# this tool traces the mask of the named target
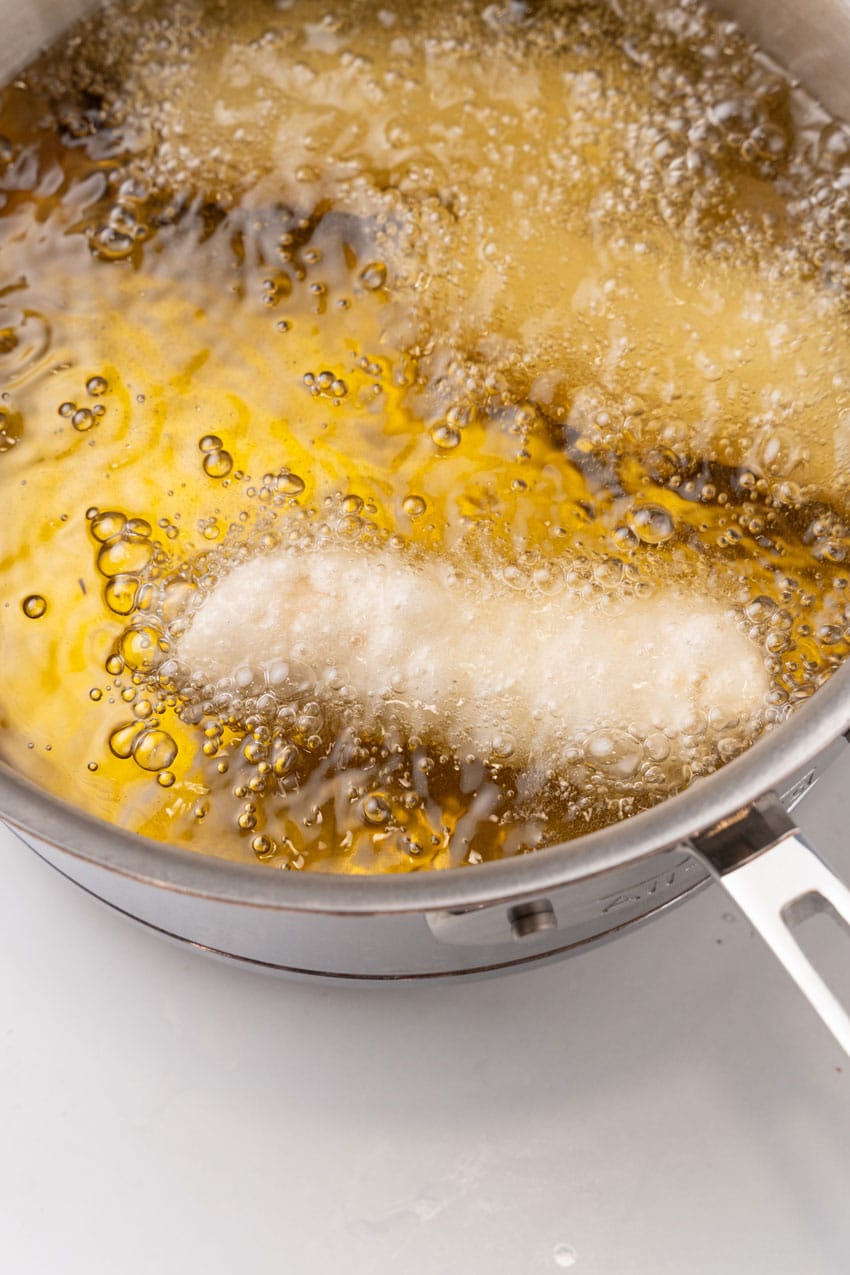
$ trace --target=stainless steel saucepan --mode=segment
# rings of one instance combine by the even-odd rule
[[[658,807],[616,826],[529,856],[452,872],[368,878],[283,873],[212,859],[134,836],[69,807],[0,765],[0,809],[6,822],[41,856],[99,898],[156,929],[207,950],[288,973],[334,979],[379,980],[444,978],[510,969],[557,957],[643,921],[716,876],[768,942],[844,1048],[850,1054],[850,1018],[799,948],[793,931],[812,912],[829,911],[850,931],[850,893],[797,833],[791,812],[845,746],[850,724],[850,668],[848,664],[785,724],[721,770]],[[722,6],[833,111],[850,118],[850,2],[844,0],[727,0]],[[0,0],[0,77],[6,78],[91,4],[83,0]]]

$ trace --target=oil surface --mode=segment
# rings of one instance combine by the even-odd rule
[[[358,3],[145,3],[116,3],[74,29],[0,94],[0,465],[8,504],[0,533],[0,755],[45,787],[114,822],[200,851],[290,868],[361,872],[444,867],[523,852],[629,816],[728,760],[820,686],[848,652],[850,137],[735,31],[696,5],[635,2],[374,7]],[[613,716],[602,731],[565,740],[557,765],[529,770],[503,737],[484,753],[467,753],[437,725],[431,738],[407,739],[388,720],[364,732],[351,703],[303,657],[277,678],[205,684],[174,657],[186,620],[232,569],[260,554],[325,546],[454,563],[464,579],[505,583],[535,605],[565,593],[616,618],[624,599],[671,589],[720,601],[763,658],[771,689],[760,703],[651,734]]]

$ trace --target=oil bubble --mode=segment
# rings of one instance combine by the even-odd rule
[[[274,485],[279,493],[287,495],[297,495],[301,493],[305,490],[305,482],[300,476],[285,469],[282,469],[274,480]]]
[[[71,423],[74,429],[80,432],[86,432],[94,426],[95,422],[95,418],[93,412],[87,408],[80,408],[76,410],[71,418]]]
[[[103,261],[114,262],[125,260],[131,256],[135,245],[135,238],[110,226],[104,226],[93,233],[89,241],[90,250],[94,256]]]
[[[282,778],[293,772],[297,764],[298,758],[298,750],[296,746],[291,744],[284,744],[275,751],[273,758],[273,771],[276,777]]]
[[[786,478],[801,462],[803,458],[802,450],[794,438],[785,431],[774,429],[765,433],[759,441],[758,454],[761,465],[767,473],[779,477]]]
[[[171,736],[166,732],[160,729],[153,729],[142,733],[135,741],[132,752],[133,758],[141,768],[153,772],[166,770],[174,760],[177,754],[177,745]]]
[[[42,595],[36,594],[26,596],[21,605],[24,613],[28,618],[35,619],[41,618],[46,612],[47,608],[47,604],[46,600]]]
[[[516,743],[512,736],[506,733],[494,735],[492,740],[490,752],[493,759],[503,761],[508,759],[514,754],[516,747]]]
[[[161,652],[161,636],[158,630],[148,625],[141,625],[128,628],[119,640],[118,646],[119,652],[125,666],[134,671],[148,671],[160,662]]]
[[[361,272],[359,277],[362,285],[365,289],[372,291],[377,290],[385,286],[387,278],[387,270],[384,263],[375,261],[367,264]]]
[[[369,823],[375,825],[383,825],[391,818],[392,810],[384,795],[379,793],[372,793],[367,796],[363,803],[363,817]]]
[[[108,381],[102,376],[96,375],[89,378],[86,384],[86,391],[92,397],[99,397],[108,391]]]
[[[106,542],[121,532],[126,524],[126,518],[123,513],[116,511],[107,511],[100,513],[90,510],[91,518],[91,532],[96,539],[102,542]]]
[[[105,600],[110,609],[115,613],[121,615],[128,615],[133,611],[138,593],[138,581],[136,577],[131,575],[118,574],[107,581],[104,591]]]
[[[433,427],[430,431],[430,437],[437,447],[443,450],[452,450],[460,444],[461,440],[461,434],[457,429],[445,422],[443,422]]]
[[[412,494],[404,498],[402,505],[403,512],[412,520],[420,518],[426,511],[427,506],[425,500],[420,496]]]
[[[640,543],[639,538],[631,528],[627,526],[620,526],[614,529],[613,537],[616,544],[619,549],[624,550],[632,549]]]
[[[251,844],[252,849],[257,857],[262,861],[271,858],[275,852],[276,846],[273,840],[267,836],[261,834],[253,838]]]
[[[647,736],[644,742],[644,747],[646,755],[650,760],[657,763],[666,760],[670,753],[670,742],[664,733],[659,731],[653,732]]]
[[[249,738],[243,746],[243,754],[245,758],[249,763],[254,764],[265,760],[268,755],[268,750],[265,744],[255,738]]]
[[[596,731],[590,734],[584,743],[584,756],[598,770],[625,780],[632,776],[640,766],[643,753],[642,745],[630,735],[623,731],[615,729]]]
[[[208,476],[216,479],[226,477],[231,471],[233,464],[232,458],[226,450],[214,450],[205,453],[203,461],[203,469]]]
[[[639,506],[632,510],[629,519],[630,525],[635,535],[644,543],[651,545],[661,544],[670,539],[676,527],[671,516],[662,506],[648,504]]]
[[[614,558],[608,558],[596,566],[594,570],[594,578],[599,585],[606,589],[616,589],[622,580],[625,566],[621,560]]]
[[[98,553],[97,566],[103,576],[112,577],[119,575],[136,574],[143,570],[149,563],[153,555],[152,545],[146,537],[128,536],[122,535],[107,541]]]
[[[135,745],[141,729],[138,722],[134,721],[117,727],[109,736],[109,747],[113,754],[120,759],[127,760],[132,756]]]

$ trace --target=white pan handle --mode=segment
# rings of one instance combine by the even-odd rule
[[[850,961],[850,892],[804,840],[777,798],[769,798],[694,840],[694,848],[784,966],[849,1057],[850,1053],[850,1015],[801,949],[793,932],[799,924],[820,911],[833,915],[847,935]]]

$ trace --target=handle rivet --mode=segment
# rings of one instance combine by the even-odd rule
[[[553,906],[547,898],[514,906],[508,910],[508,919],[513,937],[518,940],[527,939],[545,931],[557,928],[557,921]]]

